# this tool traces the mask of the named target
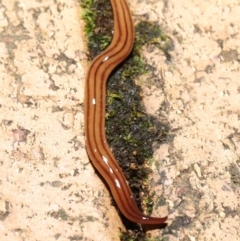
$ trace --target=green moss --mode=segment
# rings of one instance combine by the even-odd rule
[[[85,21],[85,33],[88,39],[89,59],[90,61],[97,55],[101,52],[110,44],[112,35],[113,23],[113,14],[111,10],[111,6],[108,1],[104,0],[82,0],[81,5],[83,9],[82,17]]]
[[[83,9],[82,17],[85,21],[85,33],[89,39],[90,38],[93,36],[93,31],[96,25],[95,26],[96,19],[96,15],[94,11],[94,7],[93,2],[95,1],[91,0],[86,0],[81,3],[81,6]]]
[[[151,215],[150,214],[152,213],[153,209],[153,202],[151,198],[150,197],[146,199],[145,202],[147,214]]]

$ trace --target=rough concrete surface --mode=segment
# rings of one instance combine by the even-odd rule
[[[14,1],[2,0],[0,4],[0,137],[0,237],[1,241],[86,240],[119,240],[119,228],[123,228],[117,211],[110,203],[110,194],[89,163],[84,146],[83,119],[83,103],[84,83],[87,67],[85,43],[83,39],[83,25],[79,3],[74,0]],[[154,172],[151,181],[153,191],[162,190],[167,201],[169,217],[169,229],[151,231],[152,237],[167,237],[169,241],[182,240],[199,241],[208,240],[240,240],[240,108],[240,72],[239,68],[240,22],[240,2],[233,0],[212,1],[189,0],[181,1],[133,0],[130,4],[135,21],[145,15],[149,20],[158,22],[172,41],[174,47],[171,52],[171,61],[166,61],[165,55],[159,50],[149,50],[147,46],[143,53],[149,64],[156,67],[155,76],[159,76],[160,85],[147,85],[147,76],[142,77],[144,100],[149,113],[157,115],[170,125],[170,129],[168,141],[160,147],[154,155],[155,163],[152,167]],[[158,186],[159,175],[165,174],[164,186]]]

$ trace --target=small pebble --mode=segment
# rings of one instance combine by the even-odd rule
[[[219,215],[220,217],[225,218],[226,216],[227,215],[223,212],[220,212]]]

